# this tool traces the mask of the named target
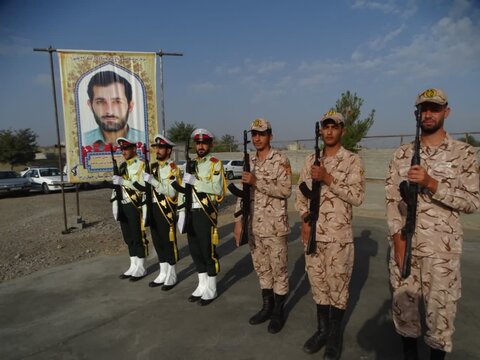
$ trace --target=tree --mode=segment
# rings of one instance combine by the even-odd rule
[[[465,136],[458,139],[460,141],[466,142],[467,143],[475,147],[480,147],[480,141],[477,141],[472,135],[468,134],[465,135]]]
[[[238,149],[238,145],[235,140],[234,136],[229,134],[225,134],[225,135],[221,137],[220,142],[216,143],[213,149],[214,152],[234,152],[239,151]]]
[[[195,125],[193,124],[187,124],[182,121],[183,122],[175,122],[173,127],[169,128],[167,132],[168,136],[169,139],[174,142],[184,143],[188,140],[191,135],[191,134],[195,129]]]
[[[374,121],[375,109],[372,109],[368,117],[362,120],[358,120],[361,113],[360,109],[363,104],[364,100],[360,98],[354,93],[352,94],[349,90],[344,93],[342,93],[340,98],[336,103],[335,110],[344,116],[346,132],[342,139],[342,145],[347,149],[351,151],[358,152],[359,148],[358,144],[361,140],[368,132]]]
[[[26,129],[14,130],[9,129],[7,130],[0,130],[0,162],[2,162],[10,164],[12,170],[15,165],[24,165],[35,159],[35,155],[37,151],[37,145],[36,140],[38,136],[30,129]]]

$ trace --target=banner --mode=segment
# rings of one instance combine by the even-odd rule
[[[65,133],[68,181],[76,183],[111,180],[113,167],[110,149],[114,150],[118,164],[124,160],[116,143],[117,137],[123,137],[137,143],[137,152],[142,156],[141,148],[145,143],[147,147],[157,132],[156,77],[156,53],[120,52],[92,52],[72,50],[57,50],[59,59],[65,127]]]

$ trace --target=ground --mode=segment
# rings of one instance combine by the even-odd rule
[[[39,192],[33,192],[28,196],[8,197],[0,198],[0,226],[2,233],[0,240],[0,282],[27,275],[36,271],[51,267],[101,255],[110,255],[127,254],[126,247],[123,241],[119,224],[113,219],[110,201],[111,189],[103,188],[78,192],[80,215],[85,224],[83,228],[77,227],[77,209],[76,192],[66,192],[65,197],[68,234],[61,234],[66,229],[63,212],[63,204],[61,192],[46,195]],[[221,207],[232,206],[234,200],[232,196],[228,196]]]

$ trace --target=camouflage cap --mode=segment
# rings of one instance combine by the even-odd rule
[[[344,124],[344,118],[342,114],[333,110],[331,110],[329,111],[323,115],[320,121],[322,123],[327,120],[331,119],[332,120],[338,125],[342,124],[343,126]]]
[[[270,122],[262,118],[256,118],[251,124],[251,125],[250,129],[254,131],[258,131],[262,132],[273,129],[271,127],[271,126]]]
[[[443,90],[436,88],[431,88],[424,91],[418,95],[416,99],[415,106],[425,102],[429,102],[438,104],[442,105],[446,105],[448,102],[448,98],[446,94]]]

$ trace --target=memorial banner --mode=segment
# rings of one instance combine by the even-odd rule
[[[138,153],[142,156],[141,148],[145,143],[147,147],[157,132],[156,53],[124,52],[107,52],[71,50],[57,50],[59,59],[65,129],[67,168],[68,181],[76,183],[111,180],[113,167],[110,149],[113,148],[118,163],[124,161],[115,140],[121,136],[137,143]]]

